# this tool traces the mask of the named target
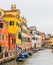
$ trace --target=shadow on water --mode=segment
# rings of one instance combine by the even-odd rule
[[[33,56],[25,60],[25,62],[17,62],[15,60],[9,61],[3,64],[2,65],[53,65],[53,54],[51,49],[45,49],[45,50],[38,51],[37,53],[33,54]],[[0,65],[1,65],[1,64]]]
[[[17,65],[25,65],[25,62],[17,62]]]
[[[14,60],[10,61],[9,61],[2,64],[0,65],[26,65],[26,61],[21,62],[17,62]]]

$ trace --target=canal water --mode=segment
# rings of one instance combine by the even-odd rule
[[[1,65],[53,65],[53,54],[51,49],[46,49],[44,50],[39,51],[36,53],[34,53],[34,55],[27,59],[26,60],[25,62],[16,62],[15,60],[8,62],[7,62]]]

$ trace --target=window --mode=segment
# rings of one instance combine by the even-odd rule
[[[25,38],[25,42],[28,42],[28,38]]]
[[[21,34],[19,32],[18,37],[20,40],[21,38]]]
[[[29,40],[27,38],[22,36],[21,40],[22,38],[22,41],[27,42]]]
[[[39,35],[41,34],[37,32],[36,34]]]
[[[28,42],[31,42],[30,39],[31,38],[28,38]]]
[[[35,40],[38,40],[36,37]]]
[[[35,37],[32,37],[33,40],[35,40]]]
[[[50,43],[52,43],[51,41]]]
[[[3,23],[0,23],[0,28],[3,28]]]
[[[22,30],[23,33],[27,33],[27,31],[23,29]]]
[[[12,38],[12,43],[16,43],[16,39]]]
[[[10,25],[14,25],[14,21],[10,21]]]
[[[0,40],[4,40],[4,35],[0,34]]]
[[[2,47],[0,45],[0,52],[2,52]]]
[[[1,33],[0,35],[0,41],[1,39]]]
[[[29,33],[32,34],[32,31]]]
[[[8,36],[6,36],[6,40],[8,40]]]
[[[0,16],[2,16],[2,12],[0,12]]]
[[[17,23],[16,21],[16,26],[22,27],[21,26],[18,22]]]
[[[16,26],[19,26],[18,22],[16,22]]]
[[[23,21],[23,25],[27,26],[28,25],[24,22]]]
[[[26,26],[27,26],[25,22],[24,24]]]
[[[4,40],[4,35],[2,35],[2,40]]]

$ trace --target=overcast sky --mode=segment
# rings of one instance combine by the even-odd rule
[[[39,31],[47,33],[49,33],[53,34],[53,0],[0,0],[0,8],[5,9],[5,10],[10,9],[11,4],[16,4],[18,9],[22,10],[21,11],[21,13],[24,17],[25,15],[25,19],[26,18],[28,22],[28,26],[30,26],[35,25]]]

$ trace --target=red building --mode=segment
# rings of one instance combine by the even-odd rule
[[[9,34],[9,41],[8,39],[9,50],[13,51],[14,49],[15,51],[16,45],[16,36],[13,34]]]

